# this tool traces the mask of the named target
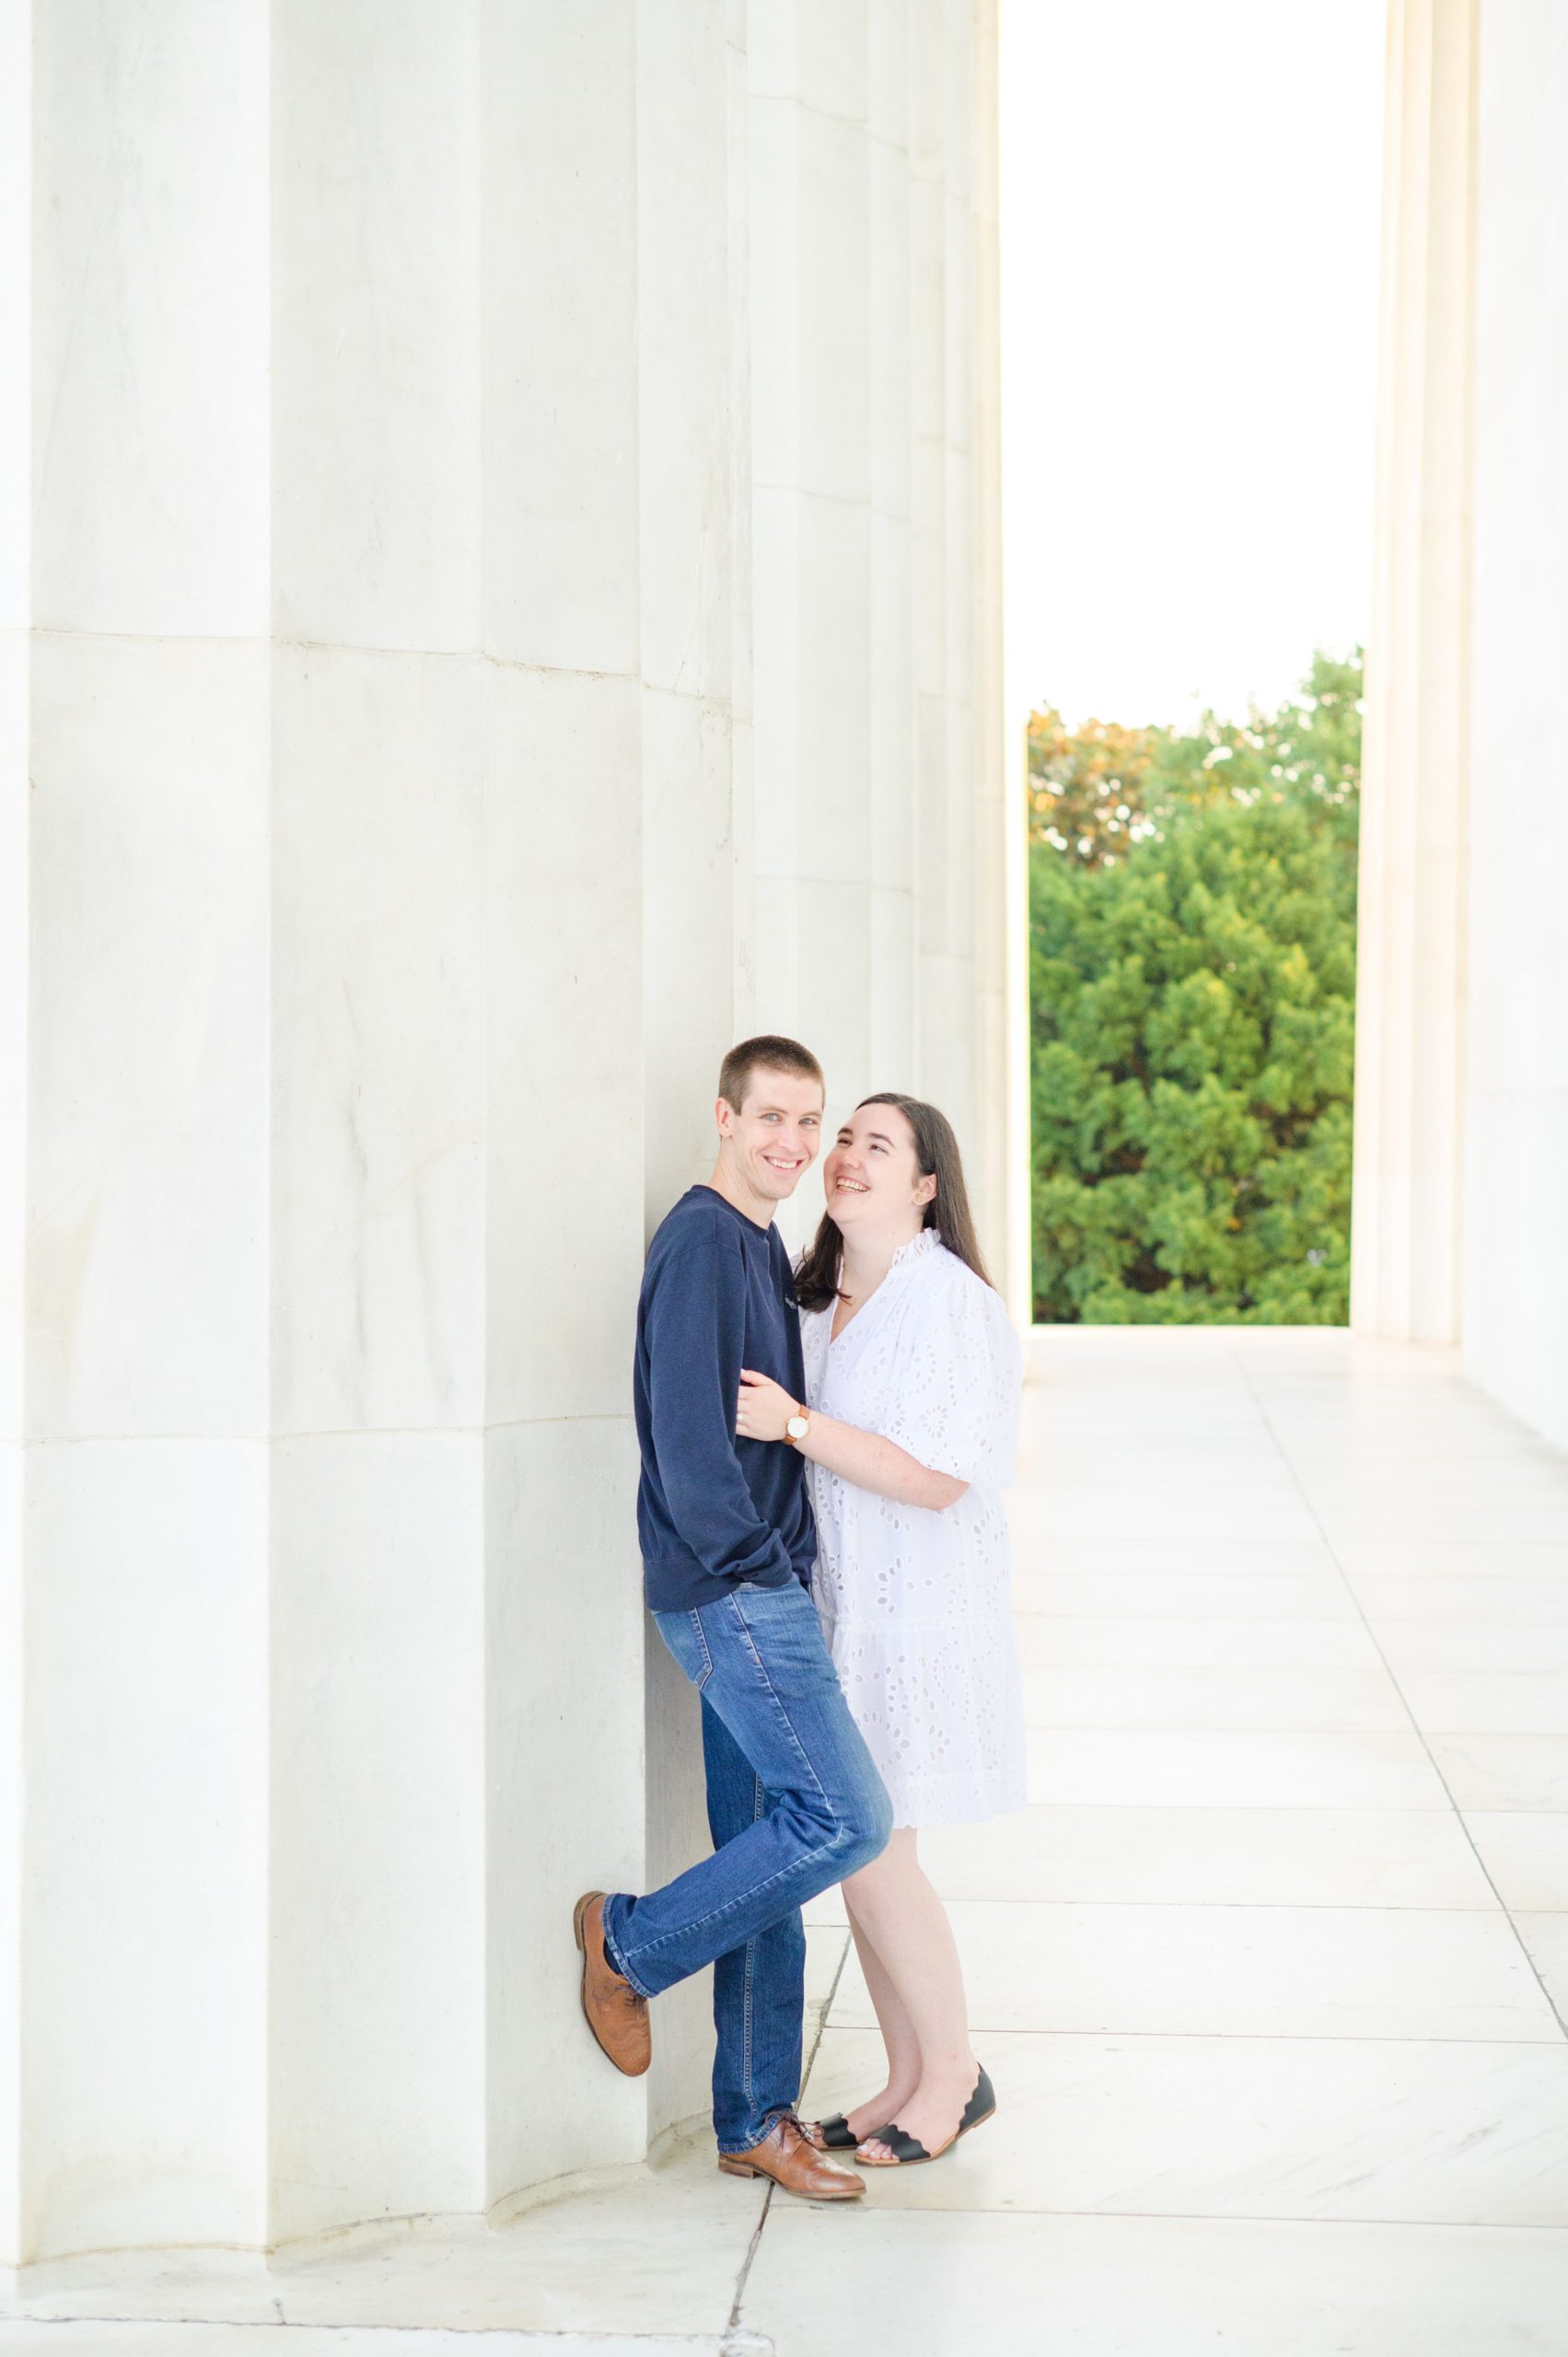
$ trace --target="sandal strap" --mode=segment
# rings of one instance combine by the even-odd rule
[[[840,2112],[816,2123],[825,2147],[837,2150],[854,2149],[857,2140],[848,2127],[846,2116]]]
[[[923,2144],[893,2123],[862,2141],[879,2142],[889,2150],[898,2164],[929,2161],[931,2157]]]
[[[994,2089],[985,2068],[981,2064],[975,2088],[960,2121],[958,2134],[990,2118],[996,2107]]]

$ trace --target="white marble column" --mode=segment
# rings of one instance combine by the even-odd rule
[[[273,9],[273,705],[272,1010],[272,1798],[271,2235],[281,2238],[368,2214],[476,2207],[483,2198],[484,1955],[484,1416],[485,677],[480,656],[481,343],[478,0],[435,11],[414,0],[348,0],[324,16],[307,0]]]
[[[1568,1446],[1568,767],[1560,720],[1563,649],[1568,644],[1568,309],[1561,260],[1568,250],[1568,46],[1555,0],[1485,0],[1481,17],[1478,116],[1473,626],[1470,700],[1469,975],[1463,1345],[1469,1373],[1561,1446]]]
[[[20,2246],[22,1887],[23,1867],[23,1595],[24,1339],[27,1097],[30,446],[31,32],[29,9],[14,5],[0,10],[0,2267]]]
[[[916,956],[915,881],[917,864],[916,689],[912,506],[914,450],[912,367],[912,254],[910,149],[910,78],[913,10],[877,0],[869,11],[867,60],[869,287],[870,697],[869,924],[861,917],[868,951],[869,1051],[860,1086],[913,1088],[922,1015]]]
[[[1472,296],[1476,0],[1389,0],[1373,613],[1368,648],[1359,929],[1352,1315],[1358,1329],[1401,1340],[1453,1341],[1459,1330],[1467,973],[1466,868],[1469,842]]]
[[[645,1869],[643,1631],[633,1517],[636,1464],[627,1376],[630,1321],[643,1253],[643,848],[638,304],[638,87],[634,6],[517,7],[491,3],[484,29],[484,631],[490,737],[485,836],[487,964],[487,1300],[488,2200],[544,2176],[637,2156],[646,2142],[645,2089],[585,2066],[561,1929],[575,1898],[592,1882],[640,1884]]]
[[[752,252],[751,351],[755,560],[756,830],[759,1027],[803,1038],[822,1059],[835,1112],[870,1086],[870,806],[871,597],[868,12],[865,0],[833,8],[773,0],[749,12]],[[802,1237],[820,1209],[814,1179],[788,1214],[791,1237]]]
[[[981,1109],[1005,1103],[1006,900],[991,872],[1003,865],[994,343],[994,8],[963,0],[857,0],[830,8],[803,0],[771,0],[750,11],[759,1022],[805,1037],[823,1057],[835,1111],[875,1086],[916,1090],[940,1101],[958,1128],[994,1247],[1005,1227],[1006,1148]],[[820,1202],[813,1187],[791,1213],[791,1234],[802,1235]],[[989,437],[992,472],[981,459],[976,431]]]
[[[639,0],[637,21],[639,554],[641,593],[642,1125],[645,1233],[687,1187],[711,1174],[717,1071],[726,1046],[753,1027],[749,597],[750,446],[749,405],[746,66],[741,10],[724,0],[692,0],[674,16],[662,0]],[[650,1626],[646,1639],[645,1887],[678,1873],[707,1846],[695,1699]],[[704,1973],[661,2000],[647,2122],[653,2133],[703,2104],[712,2049],[710,1979]],[[620,1294],[623,1353],[631,1345],[633,1292]]]
[[[975,636],[971,751],[977,852],[975,993],[977,1010],[976,1216],[992,1259],[992,1271],[1018,1323],[1027,1328],[1032,1316],[1029,1186],[1027,799],[1023,746],[1007,729],[1003,672],[1000,272],[998,206],[998,29],[994,5],[976,11],[970,95],[972,263],[970,467],[973,535],[969,579],[958,586],[970,599]]]
[[[268,14],[261,0],[166,5],[33,9],[31,734],[26,1365],[26,1836],[21,1992],[20,2247],[28,2251],[172,2240],[255,2243],[266,2227],[267,986],[269,714],[267,303]]]
[[[252,2246],[391,2215],[490,2208],[547,2177],[631,2159],[704,2099],[706,1980],[662,2001],[655,2073],[632,2084],[602,2065],[579,2018],[569,1907],[594,1882],[645,1887],[703,1848],[693,1700],[645,1628],[628,1364],[647,1230],[709,1161],[718,1060],[759,1019],[809,1032],[800,952],[844,1084],[923,1054],[913,913],[912,414],[904,424],[907,189],[900,8],[806,10],[789,205],[753,160],[764,122],[738,0],[41,0],[3,20],[20,63],[0,80],[36,200],[1,208],[0,300],[22,325],[0,359],[0,525],[35,520],[31,559],[0,584],[0,2258],[158,2242]],[[806,570],[752,550],[768,402],[753,398],[770,221],[807,266],[806,323],[785,373],[806,426],[781,479]],[[956,473],[942,461],[943,630],[961,633],[984,603],[951,567]],[[963,748],[931,787],[972,869],[974,767]],[[951,70],[970,73],[968,6],[921,4]],[[928,323],[927,366],[969,382],[974,363]],[[769,795],[806,736],[810,803]],[[792,13],[756,6],[762,55]],[[939,164],[924,210],[955,230]]]

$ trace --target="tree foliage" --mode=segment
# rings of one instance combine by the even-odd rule
[[[1044,1322],[1342,1323],[1347,1317],[1361,668],[1318,654],[1301,691],[1278,712],[1227,725],[1208,714],[1194,732],[1090,725],[1070,733],[1054,712],[1034,714],[1029,726],[1032,1124],[1035,1316]]]

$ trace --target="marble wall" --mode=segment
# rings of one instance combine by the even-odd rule
[[[834,1098],[846,1106],[874,1088],[910,1089],[943,1105],[972,1153],[985,1225],[1002,1266],[1008,1251],[1002,1004],[1008,873],[1002,795],[994,227],[994,10],[872,0],[870,6],[751,6],[749,20],[756,756],[756,1004],[761,1026],[801,1029],[824,1057]],[[820,1212],[820,1190],[808,1182],[789,1224],[799,1237]]]
[[[1568,611],[1568,475],[1560,420],[1568,407],[1568,297],[1560,257],[1568,247],[1568,54],[1557,0],[1390,0],[1376,591],[1369,661],[1356,1108],[1353,1322],[1371,1333],[1461,1344],[1471,1376],[1551,1439],[1568,1446],[1568,1243],[1560,1216],[1568,1159],[1568,1060],[1559,1012],[1568,996],[1568,950],[1559,906],[1568,879],[1568,807],[1557,705]]]
[[[1464,1051],[1458,1014],[1465,994],[1469,772],[1469,685],[1475,32],[1478,0],[1389,0],[1373,598],[1367,660],[1359,920],[1352,1310],[1359,1329],[1393,1339],[1447,1341],[1457,1331],[1460,1303]]]
[[[1464,1336],[1468,1370],[1516,1412],[1568,1448],[1568,751],[1561,720],[1568,621],[1568,41],[1562,10],[1550,0],[1486,0],[1481,25],[1478,123],[1474,615],[1471,679],[1471,769]]]
[[[0,14],[0,2257],[156,2242],[259,2244],[380,2215],[482,2208],[540,2178],[631,2158],[702,2099],[704,1989],[662,2001],[656,2070],[633,2084],[601,2065],[578,2018],[566,1913],[582,1887],[656,1878],[702,1842],[690,1696],[645,1638],[637,1586],[628,1371],[632,1310],[647,1228],[706,1162],[718,1055],[753,1022],[804,1032],[828,1061],[835,1107],[871,1085],[925,1088],[957,1114],[997,1242],[1009,1220],[994,445],[993,0],[12,0]]]

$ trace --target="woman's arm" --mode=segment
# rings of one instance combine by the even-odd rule
[[[960,1499],[970,1484],[952,1476],[926,1467],[889,1439],[816,1411],[809,1411],[809,1431],[797,1445],[800,1454],[854,1485],[902,1504],[939,1512]],[[797,1403],[769,1377],[742,1370],[736,1432],[741,1437],[784,1443],[785,1420],[797,1412]]]

